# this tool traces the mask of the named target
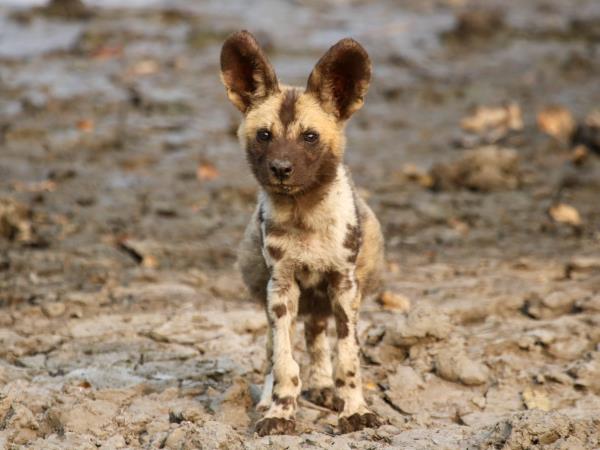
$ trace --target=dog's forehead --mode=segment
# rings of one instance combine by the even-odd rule
[[[274,133],[280,135],[296,135],[310,128],[320,131],[329,129],[336,130],[336,119],[323,110],[316,99],[310,94],[306,94],[302,88],[286,87],[282,91],[271,96],[248,113],[245,119],[245,128],[249,133],[261,128],[268,128]]]

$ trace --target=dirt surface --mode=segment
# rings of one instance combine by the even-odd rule
[[[131,1],[131,9],[115,9],[116,1],[95,1],[60,9],[0,0],[0,448],[69,449],[105,448],[230,449],[245,448],[600,449],[600,156],[594,149],[594,109],[600,105],[600,4],[595,1],[421,1],[391,2],[243,1],[170,2],[169,9],[151,1]],[[262,382],[266,321],[260,307],[248,301],[235,265],[235,250],[253,207],[256,188],[234,136],[239,114],[228,103],[218,77],[218,57],[223,37],[243,27],[259,35],[284,82],[302,84],[321,53],[338,39],[351,34],[366,46],[374,62],[374,80],[365,107],[349,124],[347,163],[382,223],[387,243],[387,291],[382,303],[364,303],[360,325],[366,397],[374,410],[390,422],[381,429],[337,435],[335,415],[305,401],[300,404],[298,435],[258,438],[253,435],[254,407]],[[297,340],[298,359],[306,364],[302,340]],[[574,150],[570,142],[577,123],[581,131]]]

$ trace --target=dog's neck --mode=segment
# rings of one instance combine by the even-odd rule
[[[354,210],[354,194],[352,184],[346,168],[341,163],[337,168],[336,177],[328,184],[312,191],[307,192],[300,196],[289,196],[273,194],[262,191],[259,198],[262,212],[266,219],[278,225],[286,227],[316,231],[327,227],[338,220],[340,215],[345,215],[348,210]]]

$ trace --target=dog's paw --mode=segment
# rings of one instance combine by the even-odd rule
[[[341,412],[343,410],[344,402],[342,399],[335,395],[335,390],[331,387],[324,387],[322,388],[313,388],[303,391],[304,398],[311,402],[315,404],[332,410],[337,412]]]
[[[376,428],[383,424],[382,423],[381,419],[375,414],[371,412],[368,412],[363,414],[359,413],[354,414],[346,417],[340,417],[338,423],[338,427],[341,433],[343,434],[361,430],[365,428]]]
[[[294,434],[295,430],[295,420],[275,417],[267,417],[260,420],[256,423],[255,430],[258,435],[262,436],[284,434]]]

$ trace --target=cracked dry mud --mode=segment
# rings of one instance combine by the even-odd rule
[[[391,448],[432,449],[591,449],[600,447],[600,157],[593,148],[573,151],[567,140],[549,137],[538,128],[536,113],[552,105],[560,105],[580,123],[600,104],[598,45],[599,3],[592,1],[479,2],[464,0],[391,2],[262,2],[218,1],[135,2],[140,8],[114,9],[115,2],[96,0],[87,10],[58,11],[0,3],[0,448],[63,449],[212,449],[315,448],[358,449]],[[258,34],[283,80],[301,85],[320,54],[337,39],[350,34],[364,44],[374,60],[374,79],[365,106],[349,124],[347,163],[383,225],[387,243],[386,298],[363,304],[360,326],[365,394],[374,412],[389,422],[378,429],[338,435],[336,414],[301,399],[294,436],[257,437],[254,433],[264,358],[266,320],[259,306],[248,301],[235,266],[235,249],[252,210],[256,189],[233,134],[239,117],[227,101],[218,78],[218,55],[223,37],[242,27]],[[306,363],[299,325],[296,347],[300,363]]]

